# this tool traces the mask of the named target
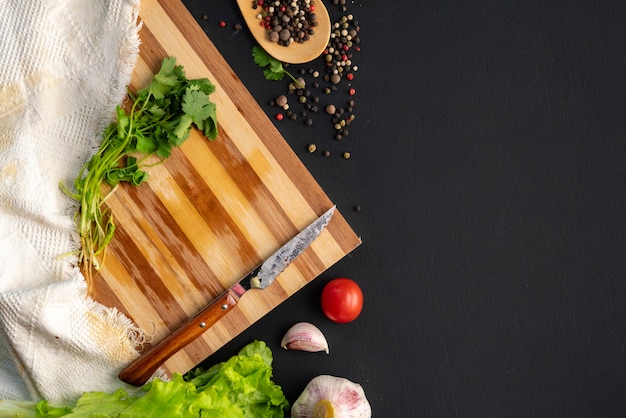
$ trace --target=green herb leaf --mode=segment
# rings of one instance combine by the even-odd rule
[[[281,62],[271,56],[259,46],[255,45],[252,49],[252,56],[255,63],[260,67],[265,68],[263,72],[264,76],[267,80],[279,81],[283,79],[285,75],[289,76],[298,86],[302,87],[295,77],[284,68]]]
[[[216,86],[211,83],[209,79],[205,78],[200,79],[189,80],[189,89],[202,91],[204,94],[209,95],[215,92]]]
[[[157,145],[154,140],[150,137],[144,135],[141,131],[137,131],[134,133],[135,143],[135,150],[140,153],[145,154],[149,154],[155,151],[157,147]]]
[[[253,59],[256,64],[261,67],[265,67],[270,64],[271,60],[273,60],[273,58],[264,50],[259,46],[254,46],[252,49],[252,53]]]
[[[170,143],[174,146],[180,146],[188,138],[193,120],[192,116],[185,114],[180,117],[178,124],[170,136]]]
[[[210,102],[209,97],[201,91],[188,89],[183,98],[182,110],[191,117],[192,121],[202,130],[203,126],[204,120],[210,118],[215,112],[215,104]]]
[[[218,133],[218,129],[217,118],[215,114],[216,110],[214,109],[212,117],[209,118],[205,120],[204,129],[204,134],[209,140],[213,140],[217,137]]]

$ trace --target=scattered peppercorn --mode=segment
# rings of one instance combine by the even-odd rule
[[[329,157],[331,154],[330,150],[324,150],[322,153],[323,156],[325,157]]]
[[[281,117],[276,116],[277,120],[287,119],[296,120],[301,118],[305,126],[312,126],[315,120],[313,114],[318,112],[318,106],[322,106],[324,112],[332,122],[333,130],[332,139],[342,140],[348,137],[349,133],[348,127],[355,118],[354,111],[357,85],[353,85],[358,67],[355,61],[355,52],[360,51],[360,26],[352,14],[345,14],[334,21],[331,25],[331,34],[327,46],[318,62],[319,68],[315,68],[310,64],[306,67],[298,66],[293,71],[298,79],[289,81],[287,94],[278,96],[269,102],[270,107],[274,105],[280,108]],[[294,18],[288,14],[292,7],[304,8],[306,4],[312,4],[316,0],[251,0],[254,7],[259,9],[258,15],[260,24],[268,30],[269,36],[276,36],[280,44],[281,31],[286,30],[290,32],[289,42],[299,42],[294,36],[294,30],[288,26],[287,21],[291,22]],[[350,99],[343,102],[334,98],[337,93]],[[345,160],[351,157],[347,151],[340,154]],[[321,153],[326,156],[330,156],[330,150],[326,150]],[[346,0],[332,0],[343,4],[344,9]],[[293,94],[297,100],[287,98],[289,94]],[[281,26],[280,31],[273,29],[276,25]],[[291,65],[287,63],[282,64],[285,68]]]
[[[286,105],[288,101],[287,97],[285,95],[281,95],[276,97],[275,102],[276,105],[282,107]]]
[[[219,24],[219,26],[223,28],[224,27],[226,26],[226,22],[222,21],[220,21]]]
[[[279,113],[275,115],[275,119],[279,121],[282,121],[284,117],[285,116],[281,113]]]
[[[355,207],[354,205],[354,211],[356,212],[360,212],[362,209],[360,205],[356,205]]]
[[[308,151],[309,153],[313,153],[315,152],[317,148],[315,144],[312,143],[308,145]]]

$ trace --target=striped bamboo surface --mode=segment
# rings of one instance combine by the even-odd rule
[[[188,78],[208,77],[218,89],[211,97],[217,106],[220,135],[212,143],[196,132],[164,163],[151,168],[149,181],[139,187],[120,187],[107,202],[113,213],[118,228],[102,269],[94,278],[93,291],[96,299],[109,306],[115,306],[129,316],[157,342],[256,266],[299,231],[332,206],[330,200],[304,166],[183,5],[177,0],[142,0],[140,14],[142,22],[140,55],[131,83],[133,90],[145,86],[158,69],[163,58],[173,54],[185,68]],[[360,240],[337,210],[328,227],[314,243],[264,291],[247,292],[236,308],[200,338],[166,362],[166,371],[186,372],[289,297],[360,244]]]

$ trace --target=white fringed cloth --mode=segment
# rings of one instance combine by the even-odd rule
[[[139,0],[2,0],[0,4],[0,384],[0,399],[36,400],[43,398],[56,402],[74,400],[85,391],[111,391],[122,386],[116,376],[122,367],[137,356],[132,339],[137,330],[130,320],[114,309],[103,306],[88,297],[85,279],[75,265],[76,258],[68,255],[79,247],[74,219],[76,204],[59,190],[59,181],[71,185],[80,168],[98,148],[104,127],[114,119],[114,107],[124,99],[139,48],[138,21]]]

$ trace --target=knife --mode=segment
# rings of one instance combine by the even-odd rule
[[[121,380],[132,385],[140,386],[147,382],[164,362],[181,349],[196,339],[210,327],[230,312],[247,290],[262,290],[269,286],[284,269],[308,247],[319,236],[330,220],[335,210],[334,205],[326,212],[285,244],[268,258],[258,267],[184,323],[177,329],[141,355],[122,370],[118,375]]]

